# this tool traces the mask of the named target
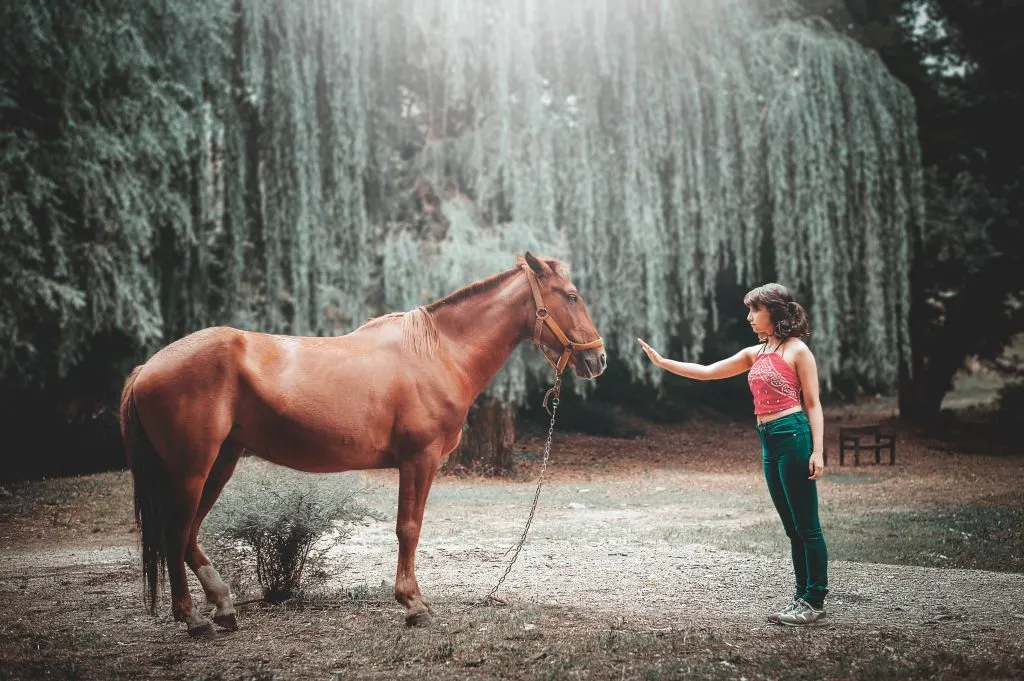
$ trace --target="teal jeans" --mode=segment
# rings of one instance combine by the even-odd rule
[[[761,441],[764,471],[770,495],[791,543],[791,551],[796,580],[796,596],[818,608],[822,607],[827,593],[827,548],[819,520],[816,481],[809,479],[809,461],[812,449],[812,438],[808,419],[802,411],[756,426]]]

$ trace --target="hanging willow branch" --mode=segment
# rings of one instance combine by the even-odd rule
[[[899,357],[907,357],[908,239],[923,224],[922,184],[913,99],[875,55],[821,25],[789,21],[791,6],[768,0],[559,0],[227,0],[82,4],[64,1],[66,12],[48,13],[27,2],[3,10],[4,38],[26,56],[20,66],[0,71],[0,112],[18,131],[0,153],[0,228],[13,237],[2,255],[7,278],[0,313],[0,367],[31,366],[38,318],[58,337],[64,367],[95,333],[114,328],[145,348],[214,322],[284,333],[345,333],[373,314],[420,304],[510,264],[513,252],[545,243],[569,245],[562,250],[614,357],[639,379],[660,380],[634,346],[635,336],[695,358],[717,322],[716,291],[726,275],[749,287],[774,277],[793,288],[812,313],[814,346],[825,382],[842,373],[874,384],[894,381]],[[448,232],[430,236],[412,189],[415,177],[462,190],[492,226],[482,231],[457,216],[464,204],[446,202]],[[34,63],[49,117],[71,123],[59,136],[16,117],[19,76]],[[517,361],[495,385],[503,400],[521,400],[529,367]]]
[[[636,377],[649,370],[641,354],[633,351],[633,338],[642,334],[661,347],[679,338],[684,355],[697,356],[716,317],[715,290],[724,273],[733,273],[738,284],[753,285],[773,276],[793,288],[811,310],[821,373],[826,383],[841,372],[878,385],[895,379],[900,357],[908,357],[908,239],[922,225],[922,186],[913,101],[907,89],[888,73],[877,56],[822,25],[781,20],[779,3],[703,0],[686,3],[573,0],[542,6],[529,0],[498,4],[436,0],[411,5],[406,57],[418,55],[432,75],[423,107],[430,111],[471,111],[474,125],[464,130],[447,129],[420,154],[421,170],[454,173],[487,211],[527,224],[557,228],[572,246],[572,264],[608,343]],[[772,258],[763,263],[763,244],[768,242]]]

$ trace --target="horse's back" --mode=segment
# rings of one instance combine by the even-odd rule
[[[149,359],[140,376],[140,391],[151,419],[162,419],[172,434],[206,420],[205,432],[211,439],[231,437],[249,450],[272,461],[306,470],[341,470],[351,468],[372,468],[394,465],[395,448],[410,448],[439,436],[439,431],[459,428],[465,415],[451,413],[448,380],[434,360],[406,348],[399,325],[381,324],[338,337],[304,337],[273,335],[222,327],[204,328],[171,344]]]
[[[200,329],[171,343],[152,356],[143,366],[143,374],[150,382],[158,376],[171,380],[182,389],[210,387],[210,383],[228,375],[240,376],[244,374],[250,376],[282,374],[299,363],[317,363],[318,358],[326,355],[333,359],[343,356],[346,351],[355,355],[364,354],[370,348],[383,348],[379,338],[375,343],[351,334],[339,337],[288,336],[249,331],[223,326]]]
[[[352,468],[375,468],[395,465],[396,458],[458,432],[466,415],[452,406],[460,387],[431,352],[410,347],[400,323],[385,323],[364,326],[345,336],[329,338],[303,338],[252,336],[244,377],[251,404],[243,397],[241,412],[262,415],[254,421],[260,440],[278,444],[262,447],[265,452],[281,447],[317,453],[315,462],[299,465],[302,469],[323,464],[330,468],[343,459]],[[260,372],[252,370],[257,356],[265,358]],[[244,437],[246,423],[240,426],[240,437]],[[272,453],[266,457],[277,461]]]

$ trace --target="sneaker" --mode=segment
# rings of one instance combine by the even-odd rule
[[[769,614],[767,617],[768,621],[776,624],[780,623],[780,619],[781,615],[786,614],[798,607],[799,599],[795,599],[778,612]]]
[[[788,626],[810,626],[826,616],[825,608],[817,609],[802,599],[797,599],[795,607],[790,612],[780,613],[779,618],[779,623]]]

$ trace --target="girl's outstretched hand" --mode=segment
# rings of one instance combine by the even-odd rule
[[[662,366],[663,358],[657,351],[640,338],[637,338],[638,341],[643,350],[654,365],[660,367]]]

